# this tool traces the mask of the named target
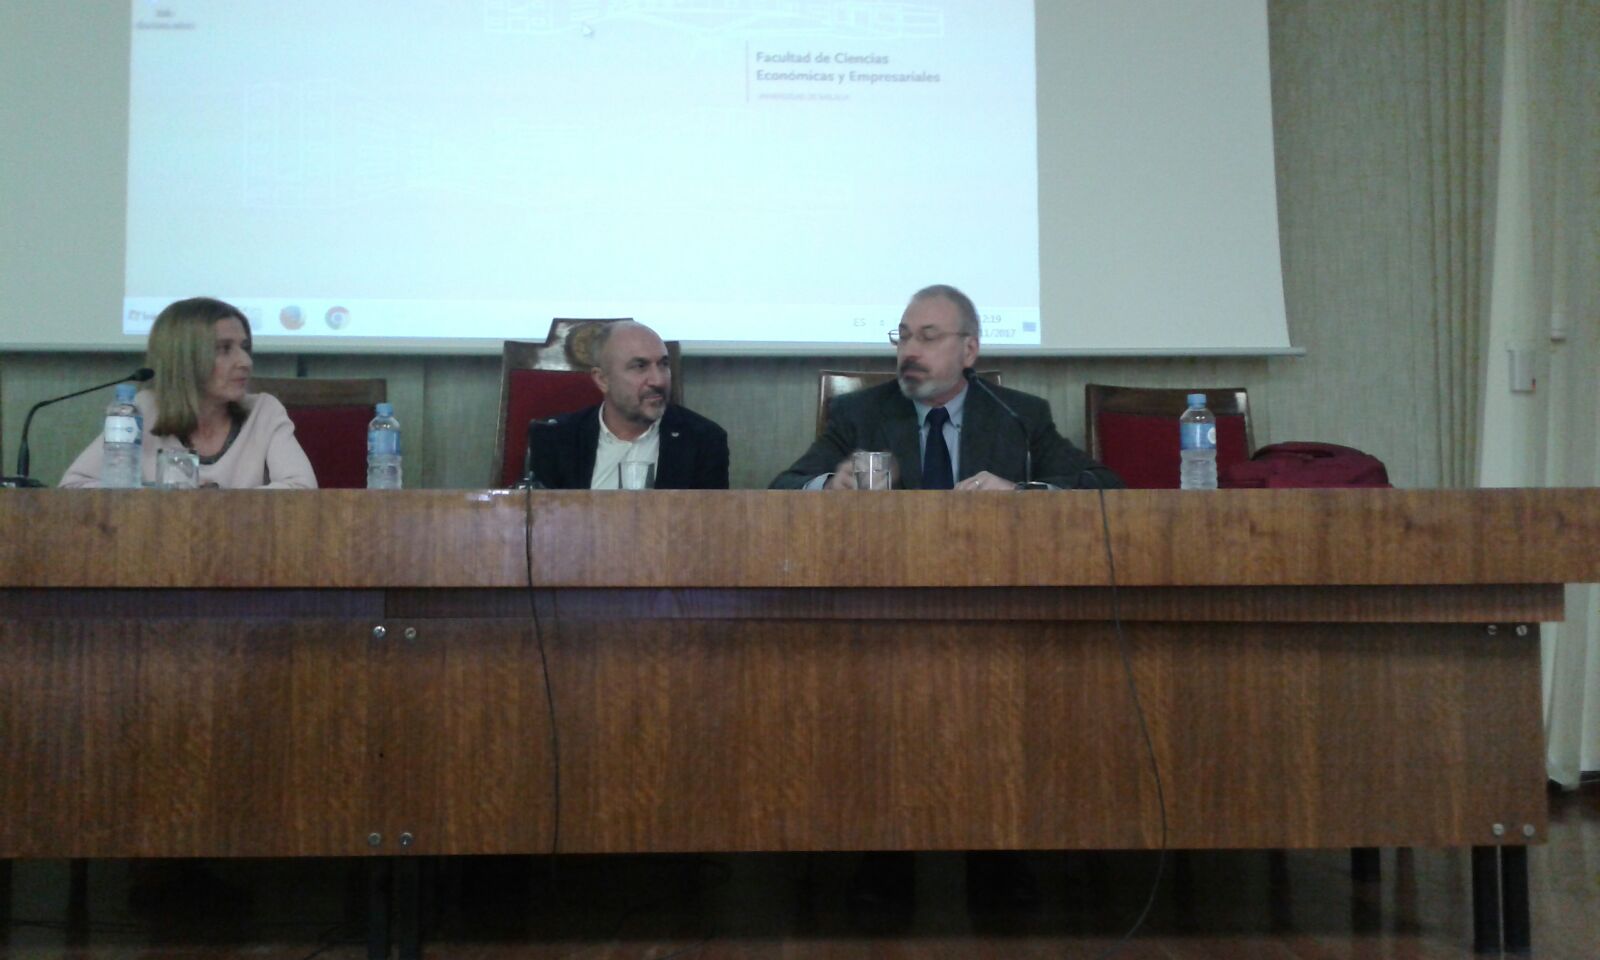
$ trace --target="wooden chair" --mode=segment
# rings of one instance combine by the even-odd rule
[[[366,486],[366,432],[376,404],[386,400],[386,380],[380,379],[257,378],[252,379],[252,388],[257,392],[271,394],[284,404],[295,427],[296,438],[312,464],[319,488],[358,489]]]
[[[522,476],[527,448],[527,425],[533,420],[557,416],[600,403],[602,396],[590,373],[596,364],[591,343],[601,324],[624,321],[630,318],[588,319],[555,319],[544,342],[506,341],[503,346],[501,388],[495,452],[489,480],[491,487],[508,488],[517,483]],[[682,402],[680,343],[672,341],[666,343],[673,376],[669,399],[674,405]]]
[[[1242,388],[1151,388],[1088,384],[1085,388],[1086,410],[1086,443],[1090,455],[1116,472],[1130,488],[1179,488],[1179,441],[1177,421],[1187,407],[1187,394],[1205,392],[1208,407],[1217,418],[1217,461],[1219,477],[1228,465],[1249,459],[1255,448],[1246,389]]]
[[[816,434],[819,438],[826,428],[829,404],[838,396],[877,385],[895,379],[895,371],[847,371],[823,370],[819,372],[818,399],[816,418]],[[1001,385],[1002,379],[1000,371],[991,370],[978,373],[982,378],[994,385]]]

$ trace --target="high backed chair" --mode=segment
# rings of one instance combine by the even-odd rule
[[[819,374],[818,399],[816,418],[816,434],[819,438],[826,428],[829,404],[838,396],[877,385],[895,379],[896,374],[892,371],[849,371],[821,370]],[[1002,380],[1000,371],[979,371],[980,376],[991,384],[1000,385]]]
[[[1086,408],[1086,442],[1090,455],[1116,472],[1130,488],[1179,488],[1179,418],[1187,408],[1187,394],[1204,392],[1208,407],[1217,419],[1217,463],[1219,476],[1229,464],[1248,460],[1255,448],[1246,389],[1242,388],[1150,388],[1087,384],[1085,388]]]
[[[263,378],[252,378],[252,388],[257,392],[271,394],[284,404],[295,427],[296,438],[309,459],[321,488],[364,488],[366,484],[366,432],[376,404],[386,400],[386,381],[380,378],[360,379]]]
[[[504,489],[515,485],[522,476],[527,448],[527,431],[529,422],[575,411],[601,402],[602,396],[591,375],[595,362],[592,340],[602,324],[625,321],[630,318],[592,319],[557,319],[553,320],[545,342],[506,341],[503,347],[501,389],[496,449],[490,477],[491,486]],[[670,402],[678,405],[682,400],[680,345],[675,340],[666,343],[672,371]]]

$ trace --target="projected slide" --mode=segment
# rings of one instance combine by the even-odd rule
[[[1008,346],[1040,343],[1038,185],[1032,0],[282,0],[133,0],[125,334],[142,334],[167,301],[205,292],[245,307],[259,336],[484,339],[541,337],[552,317],[636,316],[674,339],[721,342],[884,343],[911,292],[932,281],[965,285],[983,310],[985,341]]]

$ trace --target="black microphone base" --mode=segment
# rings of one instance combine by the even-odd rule
[[[41,488],[46,487],[44,483],[36,479],[23,476],[25,477],[6,477],[0,478],[0,488]]]

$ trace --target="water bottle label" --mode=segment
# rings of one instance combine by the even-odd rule
[[[1216,430],[1214,424],[1198,423],[1180,424],[1180,442],[1182,450],[1216,450]]]
[[[141,440],[140,422],[134,416],[107,416],[105,420],[103,438],[105,443],[135,443]]]
[[[368,457],[375,456],[392,455],[397,456],[401,454],[400,443],[400,434],[398,430],[369,430],[368,439]]]

